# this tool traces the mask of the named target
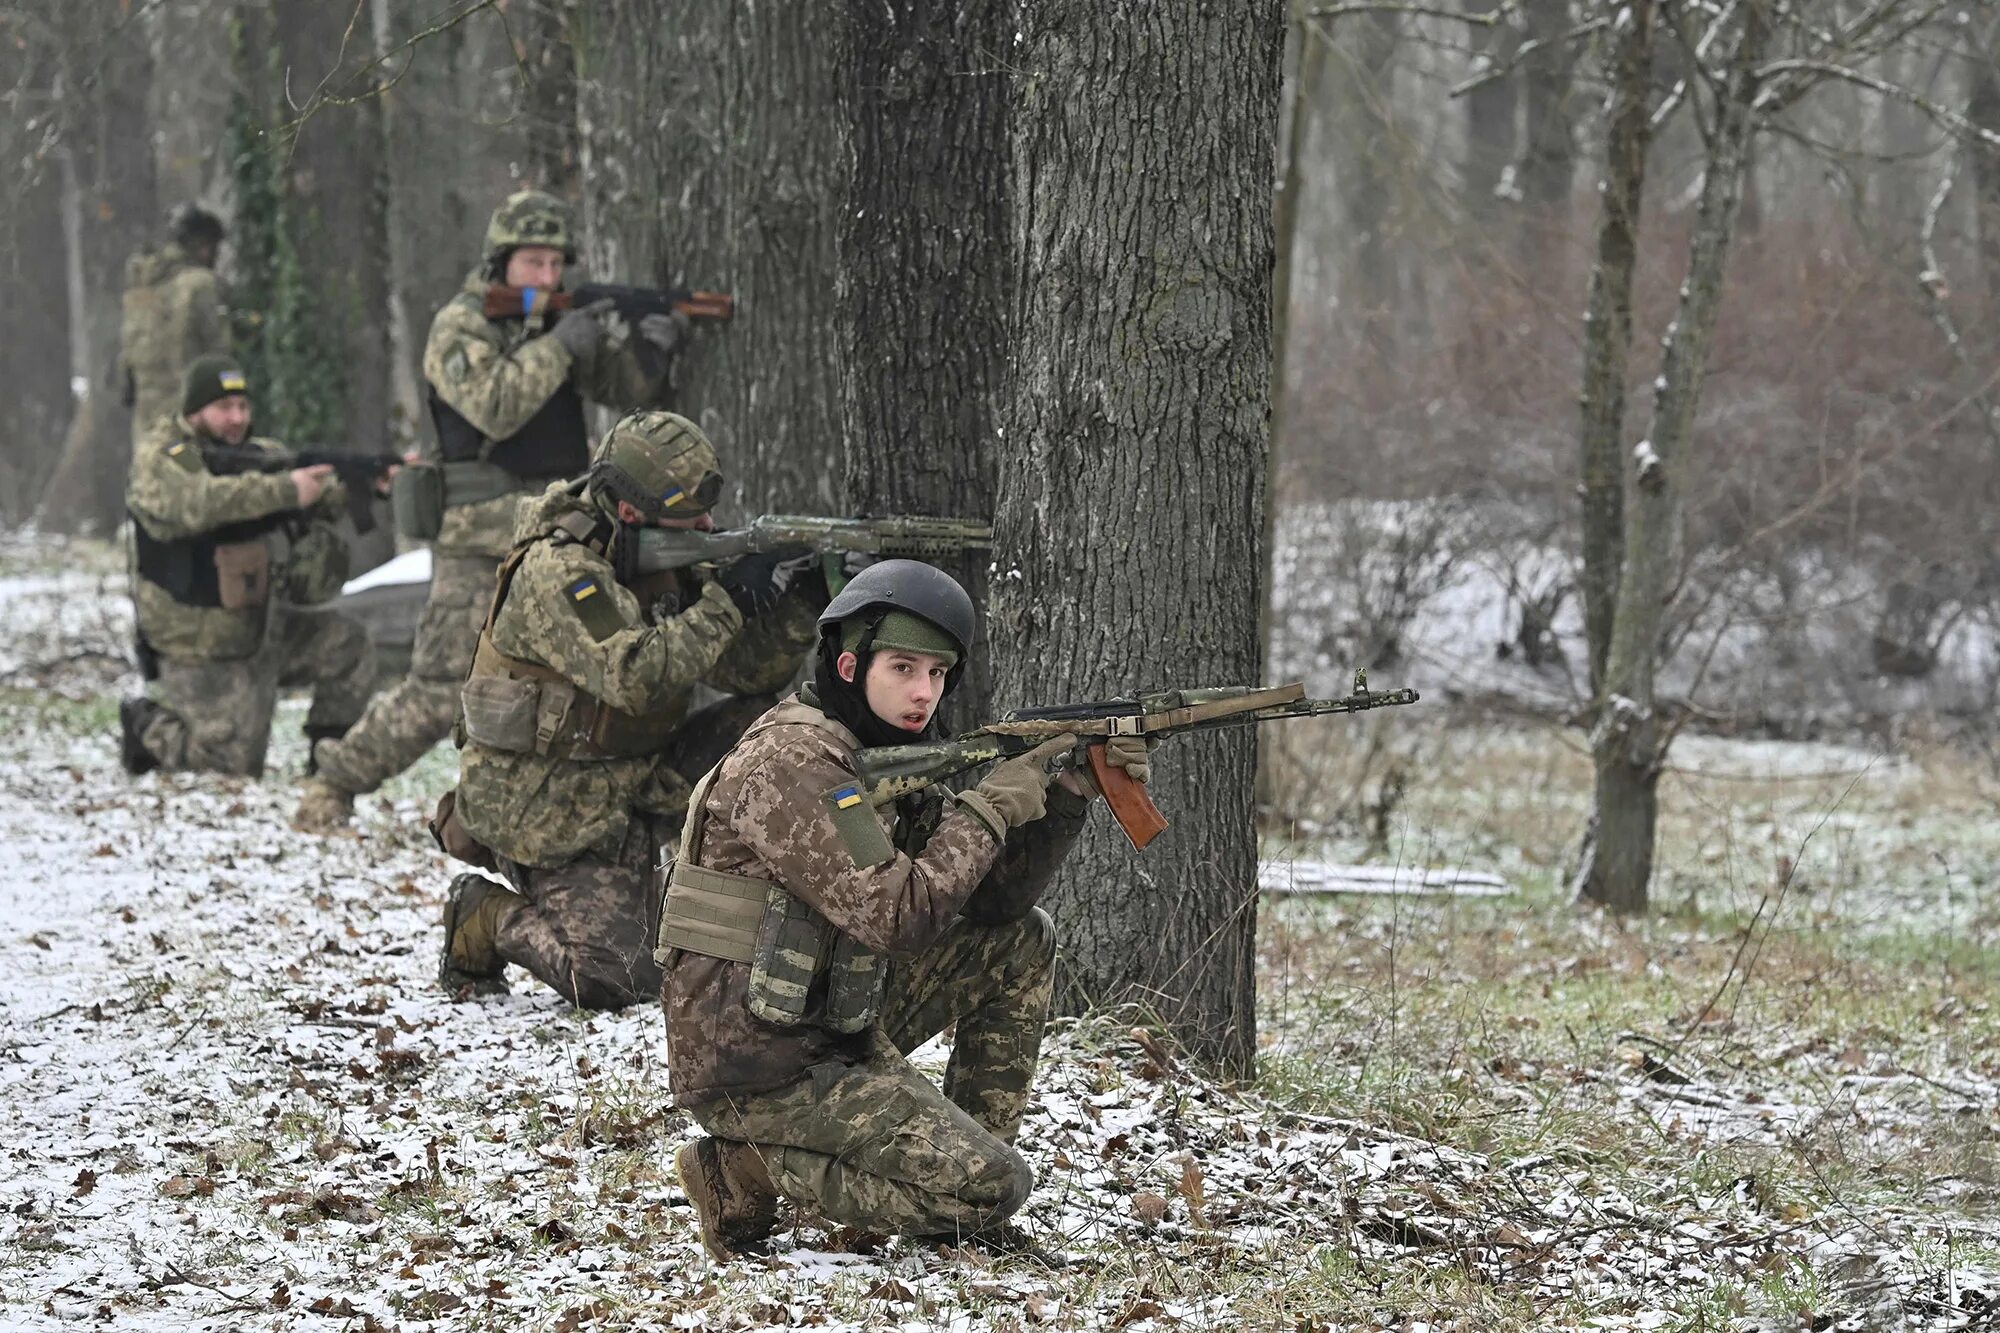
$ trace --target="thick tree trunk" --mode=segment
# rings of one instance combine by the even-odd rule
[[[130,446],[129,415],[111,382],[119,342],[120,298],[125,261],[156,229],[159,210],[147,113],[152,67],[144,25],[133,23],[76,46],[90,55],[72,63],[89,74],[69,82],[67,94],[84,105],[65,132],[65,207],[76,209],[74,222],[65,228],[73,255],[80,256],[85,298],[80,308],[71,306],[72,340],[82,354],[72,389],[76,399],[59,460],[37,506],[36,521],[45,531],[110,533],[119,521]]]
[[[573,0],[534,0],[527,12],[527,35],[520,58],[527,85],[523,90],[523,112],[533,184],[565,198],[573,197],[579,185],[579,165],[576,66],[567,22],[574,8]]]
[[[1612,58],[1612,90],[1605,167],[1599,190],[1601,212],[1586,316],[1581,398],[1580,469],[1582,504],[1582,595],[1593,696],[1599,691],[1610,646],[1623,538],[1623,440],[1625,393],[1632,337],[1632,293],[1650,135],[1649,76],[1658,4],[1649,0],[1630,5],[1631,23],[1621,29]]]
[[[1643,911],[1647,904],[1657,810],[1657,780],[1668,736],[1657,715],[1655,685],[1666,599],[1679,542],[1686,459],[1737,222],[1756,118],[1751,106],[1759,85],[1755,72],[1769,40],[1761,9],[1747,5],[1742,30],[1709,142],[1701,195],[1678,312],[1667,338],[1649,438],[1636,452],[1611,647],[1605,669],[1603,699],[1591,738],[1597,774],[1597,803],[1593,817],[1596,847],[1580,877],[1583,897],[1619,911]]]
[[[1020,290],[1016,373],[1001,445],[996,583],[990,620],[1004,705],[1095,698],[1142,688],[1257,681],[1263,661],[1257,634],[1270,380],[1271,168],[1277,103],[1282,4],[1099,4],[1086,0],[1029,0],[1020,8],[1013,115],[1014,251]],[[1251,804],[1253,738],[1239,733],[1180,742],[1160,755],[1153,795],[1177,826],[1140,858],[1102,816],[1069,862],[1053,903],[1064,945],[1061,1004],[1133,1002],[1162,1018],[1193,1051],[1233,1069],[1248,1069],[1254,1056],[1255,845]]]
[[[848,371],[842,400],[844,508],[857,513],[927,513],[990,519],[993,505],[996,402],[1009,351],[1008,67],[1000,59],[1012,37],[1006,0],[884,0],[851,6],[844,67],[845,114],[853,146],[852,202],[841,223],[840,285]],[[947,725],[971,725],[987,711],[994,657],[982,645],[948,709]],[[988,553],[945,563],[983,605]]]
[[[717,445],[736,505],[750,514],[773,509],[824,511],[836,502],[842,378],[837,339],[836,245],[848,173],[843,123],[835,101],[833,32],[842,15],[832,0],[617,0],[573,10],[570,27],[577,56],[588,240],[592,271],[600,277],[734,290],[740,305],[733,325],[701,329],[676,366],[676,407],[699,420]]]

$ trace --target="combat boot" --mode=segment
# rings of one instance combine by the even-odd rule
[[[506,963],[497,952],[497,936],[502,924],[520,904],[520,895],[477,873],[466,873],[453,878],[443,916],[444,942],[439,968],[440,985],[455,998],[476,995],[505,994],[509,989],[503,975]]]
[[[159,765],[157,758],[145,747],[142,733],[154,717],[164,710],[160,705],[144,696],[121,699],[119,706],[119,714],[121,733],[121,764],[129,775],[136,777],[157,769]]]
[[[760,1247],[777,1225],[779,1198],[759,1149],[750,1144],[705,1137],[681,1146],[675,1157],[676,1169],[683,1191],[698,1213],[703,1248],[719,1262]]]
[[[353,812],[354,795],[314,776],[305,780],[300,801],[291,820],[291,828],[301,832],[322,835],[330,834],[345,828]]]

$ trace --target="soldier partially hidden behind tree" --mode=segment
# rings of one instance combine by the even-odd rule
[[[976,789],[953,797],[934,787],[877,810],[862,791],[850,760],[856,749],[929,739],[936,707],[963,672],[975,622],[970,598],[947,574],[915,561],[887,561],[864,570],[824,609],[812,683],[761,718],[694,792],[658,929],[672,1094],[713,1135],[682,1147],[676,1164],[709,1252],[719,1258],[760,1244],[774,1227],[780,1196],[804,1202],[832,1223],[919,1236],[1021,1240],[1003,1221],[1026,1201],[1032,1173],[1011,1144],[1025,1111],[1052,992],[1053,923],[1035,904],[1083,827],[1091,784],[1074,772],[1050,789],[1048,765],[1077,741],[1066,735],[996,767]],[[941,1091],[903,1057],[954,1022],[958,1027]],[[1143,739],[1111,740],[1107,756],[1141,782],[1149,776]]]
[[[132,412],[132,439],[135,450],[175,411],[185,368],[198,357],[229,352],[229,335],[214,270],[225,231],[218,217],[194,205],[183,205],[169,218],[169,241],[158,248],[134,254],[127,262],[125,290],[122,299],[121,344],[117,370],[122,401]]]
[[[433,320],[423,359],[441,469],[413,469],[399,482],[398,521],[407,536],[432,540],[432,578],[407,677],[382,693],[345,739],[320,746],[293,823],[306,831],[328,832],[345,824],[355,799],[411,765],[451,730],[500,559],[511,548],[523,498],[583,472],[590,455],[585,400],[625,409],[662,403],[670,357],[686,336],[687,320],[681,315],[648,315],[633,328],[609,309],[574,309],[551,321],[544,306],[524,316],[493,319],[485,315],[485,294],[495,282],[548,294],[559,289],[576,252],[568,211],[556,197],[532,191],[513,194],[495,211],[487,227],[485,258]]]
[[[373,680],[368,638],[360,624],[330,611],[302,609],[336,596],[348,571],[348,549],[335,524],[341,515],[345,490],[326,465],[271,472],[235,471],[221,459],[225,450],[277,451],[275,442],[251,438],[251,389],[241,368],[230,358],[208,355],[186,368],[179,414],[161,420],[136,451],[127,494],[136,550],[133,588],[142,663],[156,697],[127,699],[120,706],[123,763],[134,776],[158,767],[251,775],[262,773],[278,687],[311,683],[315,690],[304,728],[309,740],[341,734],[360,715]]]
[[[641,411],[625,417],[607,434],[584,480],[552,487],[523,515],[520,543],[503,564],[463,694],[464,747],[460,785],[441,807],[436,829],[447,851],[504,873],[513,890],[471,873],[454,880],[446,909],[441,981],[452,992],[505,990],[505,964],[520,964],[581,1008],[616,1008],[658,995],[661,977],[648,940],[659,902],[652,870],[657,850],[678,828],[690,787],[668,758],[697,682],[734,694],[767,694],[788,682],[809,646],[826,585],[811,554],[743,556],[710,581],[687,570],[644,576],[632,572],[641,525],[706,529],[723,481],[711,443],[691,421],[664,411]]]

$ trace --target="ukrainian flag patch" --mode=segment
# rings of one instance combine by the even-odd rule
[[[832,794],[832,799],[837,809],[847,809],[862,803],[863,798],[858,785],[849,785],[836,789]]]
[[[219,384],[225,393],[242,393],[247,391],[247,378],[240,372],[224,372],[219,377]]]
[[[580,603],[600,592],[599,584],[594,577],[587,577],[569,585],[567,591],[574,601]]]
[[[662,506],[670,508],[679,504],[685,499],[685,492],[683,488],[677,485],[672,485],[661,496]]]

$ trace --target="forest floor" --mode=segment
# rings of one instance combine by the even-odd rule
[[[1297,816],[1268,857],[1494,869],[1518,886],[1509,897],[1283,897],[1262,905],[1259,1077],[1237,1084],[1201,1077],[1147,1030],[1113,1014],[1061,1024],[1050,1040],[1022,1142],[1039,1180],[1021,1223],[1066,1266],[865,1236],[790,1218],[770,1255],[716,1266],[702,1254],[670,1158],[692,1126],[667,1103],[659,1011],[581,1015],[520,976],[508,998],[453,1005],[432,984],[445,863],[421,832],[419,814],[452,768],[445,749],[364,804],[354,835],[312,840],[285,830],[302,750],[297,701],[282,709],[268,777],[254,783],[121,774],[114,736],[125,618],[116,561],[88,546],[50,562],[0,548],[0,1326],[182,1328],[1133,1329],[1966,1329],[2000,1322],[2000,833],[2000,780],[1980,757],[1915,742],[1896,752],[1684,739],[1666,781],[1655,915],[1627,923],[1571,905],[1560,874],[1588,803],[1588,761],[1573,730],[1417,715],[1298,733],[1277,756],[1280,803]]]

